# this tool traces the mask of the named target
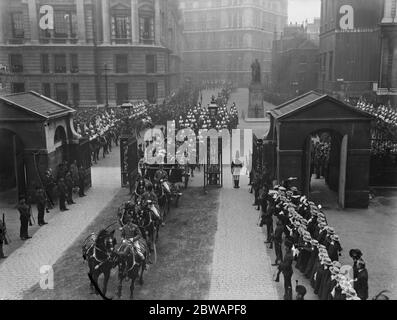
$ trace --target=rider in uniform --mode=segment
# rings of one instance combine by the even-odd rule
[[[145,260],[145,256],[142,251],[144,250],[141,246],[141,244],[139,240],[143,239],[142,233],[137,225],[133,223],[132,219],[130,219],[128,223],[121,229],[121,235],[123,240],[125,240],[130,241],[133,245],[135,251],[143,261]],[[135,265],[135,260],[134,263]]]
[[[158,170],[156,172],[154,178],[155,181],[166,180],[168,179],[168,175],[166,171],[164,169],[163,165],[160,165]]]

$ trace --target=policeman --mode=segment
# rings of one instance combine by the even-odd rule
[[[30,213],[30,207],[27,205],[25,197],[21,197],[20,201],[17,207],[18,212],[19,210],[20,216],[20,220],[21,224],[20,229],[20,236],[21,240],[26,240],[31,238],[28,234],[28,227],[30,219],[31,214]]]
[[[274,264],[271,265],[275,266],[278,265],[278,262],[282,262],[283,260],[282,247],[282,235],[284,231],[284,227],[282,222],[280,221],[282,220],[277,220],[276,227],[274,234],[273,241],[274,239],[274,245],[276,257],[276,260]]]

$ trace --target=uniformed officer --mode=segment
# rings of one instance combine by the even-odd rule
[[[47,201],[43,188],[39,186],[39,187],[36,188],[36,202],[38,213],[38,225],[41,226],[48,224],[44,219],[45,209]]]
[[[30,212],[30,207],[27,205],[25,197],[21,197],[20,201],[17,207],[18,210],[20,214],[20,224],[21,222],[20,231],[20,236],[21,240],[26,240],[31,238],[28,234],[28,227],[31,213]]]
[[[142,260],[143,262],[145,259],[145,255],[144,255],[146,243],[139,228],[136,224],[133,223],[132,219],[130,219],[128,223],[121,229],[121,237],[125,240],[130,241],[133,245],[135,252]],[[134,264],[136,263],[134,260]]]
[[[84,197],[86,196],[84,192],[85,186],[85,170],[83,166],[81,164],[78,171],[78,179],[79,193],[79,197]]]
[[[286,251],[283,260],[279,266],[279,270],[282,272],[284,280],[284,300],[292,300],[292,285],[291,280],[293,273],[292,265],[293,261],[292,243],[288,241],[285,242],[285,247]]]
[[[0,218],[0,259],[4,259],[8,257],[4,255],[3,246],[3,244],[9,244],[7,243],[6,234],[7,230],[6,229],[4,221]]]
[[[59,200],[60,210],[61,211],[66,211],[70,210],[66,208],[66,203],[65,205],[67,191],[67,187],[66,186],[63,178],[61,178],[58,183]]]
[[[278,263],[283,261],[282,246],[282,235],[284,231],[284,227],[282,222],[278,218],[276,225],[277,225],[275,230],[273,239],[274,241],[274,245],[276,257],[276,260],[274,264],[271,265],[275,266],[279,264]]]
[[[354,288],[357,293],[357,296],[362,300],[367,300],[368,298],[368,273],[365,264],[364,260],[360,258],[357,262],[357,275],[354,279]]]

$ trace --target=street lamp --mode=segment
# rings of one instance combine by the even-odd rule
[[[105,107],[108,107],[109,105],[108,88],[108,76],[107,71],[109,71],[112,69],[108,68],[107,64],[105,64],[103,70],[105,73],[105,88],[106,102]]]

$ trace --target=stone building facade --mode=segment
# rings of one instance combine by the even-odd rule
[[[162,99],[180,85],[182,74],[182,22],[177,0],[0,0],[0,62],[3,72],[0,71],[1,82],[8,93],[34,90],[63,103],[75,106],[104,104],[108,101],[110,105],[119,105],[126,101],[146,99],[154,102]],[[50,24],[46,14],[49,14],[53,27],[45,30]]]
[[[256,58],[261,63],[262,81],[265,86],[270,84],[271,60],[272,41],[275,32],[280,32],[287,23],[288,0],[213,0],[207,1],[181,0],[181,7],[184,19],[185,48],[184,53],[184,75],[193,79],[211,80],[220,79],[231,80],[240,86],[248,86],[251,80],[251,64]]]

